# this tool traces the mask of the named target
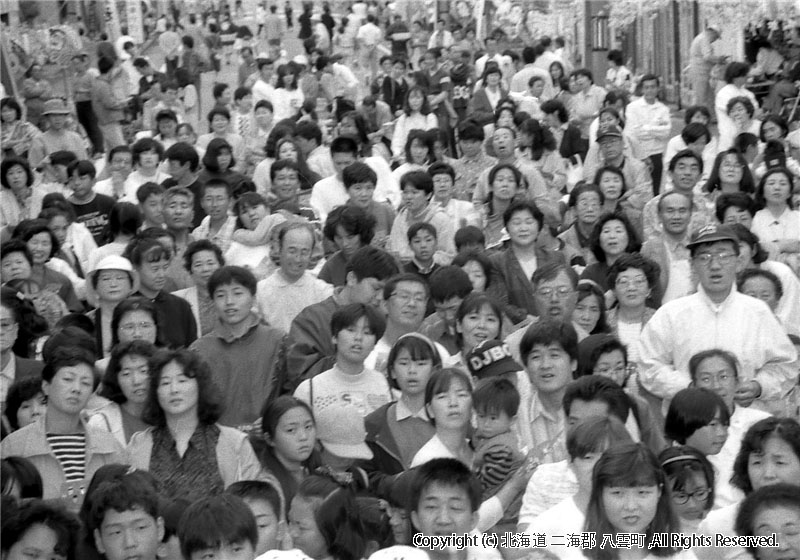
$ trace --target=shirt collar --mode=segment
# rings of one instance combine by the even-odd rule
[[[409,418],[416,418],[428,422],[429,418],[424,406],[420,410],[413,414],[405,403],[402,398],[397,401],[396,408],[396,419],[398,422]]]
[[[12,355],[8,363],[5,367],[0,370],[0,376],[4,377],[12,382],[15,380],[16,366],[16,356]]]

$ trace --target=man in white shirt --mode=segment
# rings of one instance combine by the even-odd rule
[[[442,17],[437,21],[437,26],[435,30],[432,34],[428,42],[428,49],[432,49],[438,47],[442,49],[448,48],[453,45],[453,37],[451,32],[446,29],[446,22]]]
[[[694,104],[706,106],[714,115],[714,92],[709,83],[711,71],[714,65],[723,63],[727,57],[715,56],[713,45],[721,36],[718,26],[710,26],[693,39],[690,48],[690,77],[694,94]]]
[[[307,270],[315,242],[313,228],[306,222],[296,221],[288,224],[279,234],[280,268],[258,284],[257,291],[257,301],[260,314],[270,325],[288,333],[293,320],[304,308],[327,298],[333,293],[333,286],[317,278]]]
[[[672,126],[670,112],[667,106],[657,99],[659,87],[659,78],[652,74],[647,74],[640,81],[643,96],[633,101],[627,106],[626,113],[627,126],[626,131],[631,135],[631,139],[638,145],[641,153],[651,161],[651,173],[653,184],[653,195],[658,194],[663,170],[662,167],[663,153],[669,140]]]
[[[524,65],[520,70],[513,75],[510,84],[510,92],[522,93],[528,91],[530,79],[535,76],[540,76],[544,79],[545,87],[541,97],[542,101],[552,98],[552,79],[548,71],[544,70],[536,65],[537,57],[537,48],[530,46],[525,46],[522,51],[522,58]]]
[[[499,52],[499,47],[497,37],[491,36],[485,39],[486,54],[477,59],[475,63],[475,76],[482,77],[486,64],[490,61],[496,61],[502,72],[506,84],[515,71],[514,66],[510,57],[503,55]],[[480,82],[476,82],[475,87],[476,91],[480,86]]]
[[[376,17],[372,14],[368,14],[365,22],[357,31],[356,38],[361,54],[363,67],[369,70],[369,78],[370,82],[375,78],[378,68],[378,52],[376,48],[383,38],[383,32],[375,23]]]
[[[765,303],[740,293],[735,288],[737,258],[740,251],[739,240],[728,225],[708,225],[694,235],[689,246],[693,269],[700,283],[697,293],[674,300],[660,307],[643,329],[639,345],[639,354],[643,366],[638,377],[643,387],[666,404],[680,390],[690,384],[689,361],[695,353],[712,348],[721,348],[736,353],[741,362],[740,383],[735,397],[740,404],[747,405],[755,401],[781,398],[797,383],[797,372],[793,370],[797,352],[780,323]]]
[[[259,77],[254,84],[252,88],[253,101],[253,105],[262,100],[272,101],[274,90],[273,82],[274,61],[268,58],[259,58],[258,63]]]

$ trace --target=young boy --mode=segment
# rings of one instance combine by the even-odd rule
[[[441,458],[432,460],[420,466],[411,486],[409,505],[413,525],[422,536],[463,535],[474,532],[478,521],[478,509],[481,503],[481,484],[460,460],[449,458]],[[484,560],[493,560],[503,558],[496,549],[469,546],[462,549],[430,547],[418,547],[427,552],[431,560],[466,560],[471,558]]]
[[[374,233],[372,244],[378,247],[384,248],[395,217],[394,211],[389,203],[375,201],[373,197],[377,182],[377,174],[370,166],[362,162],[354,162],[342,171],[342,178],[348,197],[347,204],[361,208],[375,219]]]
[[[336,346],[336,360],[333,368],[320,374],[312,379],[303,381],[297,388],[294,395],[310,405],[315,412],[331,406],[353,406],[364,416],[392,400],[389,386],[385,376],[374,370],[365,368],[364,361],[371,353],[377,341],[383,336],[385,328],[385,320],[382,315],[375,307],[361,303],[352,303],[336,310],[331,320],[331,329],[333,340]]]
[[[152,476],[142,471],[133,471],[120,478],[110,480],[99,485],[93,495],[86,528],[89,533],[93,535],[96,548],[108,560],[124,560],[135,557],[139,560],[157,560],[159,548],[164,535],[164,522],[159,513],[159,499]]]
[[[547,319],[539,321],[528,328],[520,342],[520,355],[528,373],[533,388],[530,429],[532,438],[532,448],[535,459],[542,463],[556,462],[567,458],[565,434],[566,416],[562,407],[562,401],[568,385],[577,369],[578,349],[577,333],[570,323]]]
[[[172,256],[172,252],[157,239],[145,235],[146,231],[141,233],[128,245],[123,256],[132,263],[140,278],[139,290],[135,295],[144,297],[152,301],[156,308],[159,329],[165,345],[169,347],[188,347],[197,337],[197,327],[193,312],[188,302],[163,290],[168,280],[167,274]]]
[[[257,283],[252,271],[236,266],[225,266],[213,272],[208,282],[208,289],[217,311],[219,323],[215,330],[199,339],[193,347],[215,373],[215,380],[222,396],[224,412],[218,423],[228,426],[242,426],[258,420],[264,402],[285,391],[281,357],[284,350],[284,336],[278,329],[261,324],[258,318],[252,311],[255,301]]]
[[[137,189],[136,196],[141,211],[144,219],[140,231],[151,228],[164,228],[164,218],[163,213],[165,188],[157,183],[151,182],[146,182]]]
[[[198,172],[200,161],[199,156],[195,148],[184,141],[173,145],[166,150],[164,157],[167,161],[170,177],[161,183],[166,190],[172,187],[182,187],[188,189],[193,194],[193,206],[194,216],[192,222],[193,228],[198,226],[206,214],[202,206],[201,184],[198,180]]]
[[[336,175],[323,178],[313,186],[310,199],[310,203],[323,223],[332,209],[336,207],[347,203],[348,198],[343,181],[343,170],[358,160],[358,145],[354,139],[346,136],[340,136],[333,140],[330,147],[331,157],[336,171]]]
[[[456,331],[456,316],[459,307],[464,298],[472,292],[473,286],[467,273],[458,266],[450,265],[443,267],[437,267],[436,271],[431,274],[428,282],[430,287],[430,301],[436,313],[428,315],[418,331],[445,347],[451,355],[457,355],[461,350]]]
[[[250,136],[253,125],[253,97],[251,89],[246,87],[239,87],[235,90],[233,100],[234,104],[234,108],[231,114],[231,124],[233,132],[241,136],[246,139]]]
[[[322,132],[318,124],[311,120],[299,121],[295,133],[295,137],[302,154],[305,158],[309,168],[323,178],[331,176],[335,174],[336,170],[333,164],[330,151],[327,147],[323,145],[323,137]]]
[[[232,99],[231,94],[231,89],[229,85],[225,83],[216,83],[213,88],[212,92],[214,99],[214,108],[222,108],[230,112]]]
[[[96,182],[94,189],[97,193],[112,197],[116,200],[122,199],[126,196],[125,186],[125,182],[132,170],[133,163],[131,147],[124,145],[112,148],[108,153],[108,161],[107,168],[111,177]]]
[[[410,247],[413,254],[412,260],[404,265],[404,271],[406,272],[418,274],[428,281],[431,275],[442,266],[434,261],[434,254],[436,253],[438,244],[436,228],[432,224],[425,222],[418,222],[409,227],[407,235]],[[431,300],[430,306],[434,305]]]
[[[476,226],[469,225],[459,228],[456,232],[454,237],[457,253],[461,253],[474,251],[481,252],[485,251],[485,236],[482,230]]]
[[[223,254],[227,251],[231,244],[233,234],[236,228],[236,218],[228,213],[231,195],[231,187],[227,182],[221,179],[212,178],[200,187],[201,206],[206,215],[202,220],[199,226],[193,230],[192,236],[195,240],[204,239],[209,239],[221,248]]]
[[[279,549],[281,542],[286,535],[287,528],[283,513],[282,495],[274,485],[264,481],[241,481],[233,483],[224,492],[241,498],[254,515],[258,531],[258,541],[254,555],[259,556],[269,551]]]
[[[94,164],[87,159],[69,164],[68,172],[73,193],[67,198],[75,212],[76,221],[85,225],[89,230],[98,246],[105,244],[104,230],[108,222],[108,216],[115,203],[113,198],[95,193],[93,188],[95,183],[96,171]]]
[[[189,232],[192,224],[194,196],[189,189],[177,186],[168,188],[164,196],[164,208],[163,212],[166,229],[172,234],[174,241],[173,259],[167,274],[175,283],[175,290],[188,288],[194,284],[190,274],[183,266],[183,256],[188,245],[194,240]]]
[[[181,518],[178,528],[178,535],[184,560],[200,560],[208,558],[224,558],[228,560],[254,560],[256,547],[258,542],[258,530],[253,513],[240,497],[224,493],[219,495],[199,500],[188,507]]]

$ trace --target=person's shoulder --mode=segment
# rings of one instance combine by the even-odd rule
[[[38,421],[21,428],[13,432],[4,438],[0,444],[0,448],[3,457],[14,456],[27,456],[26,450],[30,448],[31,444],[36,441],[41,439],[40,435],[44,434],[42,425]]]
[[[116,200],[111,196],[105,194],[99,193],[95,193],[95,199],[98,205],[110,208],[116,204]]]

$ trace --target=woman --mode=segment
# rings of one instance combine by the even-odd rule
[[[29,69],[23,82],[23,96],[25,100],[27,120],[35,126],[41,129],[46,120],[43,116],[44,106],[45,101],[53,97],[53,90],[49,81],[44,77],[42,65],[34,62]]]
[[[588,279],[594,281],[604,292],[612,288],[608,282],[608,274],[612,264],[625,253],[637,253],[641,247],[639,237],[627,216],[621,213],[609,213],[601,216],[593,229],[590,239],[590,247],[598,262],[588,265],[581,275],[581,279]]]
[[[226,108],[216,106],[207,114],[210,132],[202,135],[197,139],[196,146],[201,149],[209,151],[210,144],[214,139],[223,140],[228,144],[228,149],[231,155],[231,161],[228,167],[237,172],[241,172],[246,162],[246,148],[244,140],[240,135],[229,131],[231,119],[230,113]],[[205,155],[203,161],[205,166]]]
[[[173,294],[186,300],[190,304],[197,324],[199,328],[199,337],[211,333],[218,321],[218,315],[215,305],[208,292],[207,285],[209,279],[216,270],[225,265],[225,260],[219,246],[206,239],[190,242],[183,256],[184,266],[191,276],[194,283],[191,287],[174,292]]]
[[[644,534],[643,547],[618,548],[605,545],[584,550],[584,556],[592,560],[607,560],[625,559],[648,560],[658,558],[667,558],[685,560],[694,559],[693,552],[672,547],[671,543],[656,539],[659,535],[680,532],[680,525],[671,505],[665,474],[654,454],[643,443],[628,443],[614,446],[605,451],[593,469],[591,494],[583,531],[593,532],[597,535],[609,535],[614,543],[619,534]]]
[[[621,255],[610,267],[607,282],[616,299],[617,305],[609,310],[607,318],[612,334],[616,335],[629,349],[629,360],[634,363],[639,363],[639,342],[642,330],[655,312],[654,307],[649,306],[648,302],[660,301],[659,277],[660,271],[658,265],[649,259],[637,253]]]
[[[391,150],[395,160],[402,163],[405,159],[404,149],[409,133],[413,130],[431,130],[437,127],[436,115],[430,112],[427,96],[422,88],[417,85],[409,89],[405,99],[403,113],[395,121],[392,136]]]
[[[781,167],[769,169],[760,181],[756,191],[755,200],[762,209],[755,214],[751,228],[752,232],[760,238],[764,249],[768,250],[772,260],[785,263],[797,273],[800,269],[800,213],[793,204],[792,196],[794,177],[788,169]]]
[[[19,508],[9,509],[2,526],[2,543],[0,547],[4,559],[11,560],[21,560],[31,558],[57,558],[65,560],[76,560],[76,549],[81,526],[80,522],[76,516],[57,505],[34,500],[20,505]]]
[[[770,417],[759,421],[750,427],[743,438],[739,452],[734,463],[731,484],[744,492],[746,496],[761,489],[780,483],[796,484],[800,477],[800,426],[795,419]],[[698,532],[708,536],[713,540],[716,535],[733,536],[735,519],[741,505],[737,503],[710,512],[698,528]],[[713,547],[695,549],[699,560],[726,560],[748,558],[743,548],[739,547]]]
[[[156,354],[155,345],[141,339],[118,344],[114,349],[102,380],[102,385],[98,395],[109,400],[108,404],[97,410],[89,417],[88,426],[111,433],[122,446],[126,446],[134,433],[144,430],[149,426],[142,418],[148,397],[149,371],[148,361]]]
[[[531,118],[524,121],[519,125],[519,149],[524,158],[532,161],[544,178],[549,189],[558,198],[567,183],[567,169],[565,160],[558,152],[554,136],[549,130],[542,127],[537,120]]]
[[[118,303],[114,310],[111,323],[112,341],[112,347],[122,342],[129,342],[135,340],[142,340],[158,346],[162,345],[159,326],[155,306],[152,302],[143,297],[130,297]]]
[[[674,446],[663,450],[658,457],[667,479],[667,486],[673,509],[679,519],[681,530],[685,533],[693,533],[697,531],[697,526],[713,507],[714,503],[714,487],[715,475],[713,467],[702,453],[690,446]]]
[[[490,285],[493,268],[491,262],[484,252],[476,250],[461,250],[453,260],[452,264],[461,268],[466,272],[473,287],[473,292],[480,293],[486,292]]]
[[[595,175],[594,184],[598,185],[604,197],[603,205],[601,209],[601,213],[612,212],[624,213],[639,232],[642,228],[642,211],[635,208],[630,204],[628,197],[634,192],[628,189],[625,177],[622,171],[618,168],[611,166],[604,166],[599,169]]]
[[[761,127],[761,121],[754,119],[755,109],[756,107],[749,97],[745,96],[737,96],[728,100],[726,107],[726,113],[733,127],[720,128],[721,132],[719,139],[719,144],[718,148],[724,150],[733,146],[736,138],[739,134],[748,133],[758,135]]]
[[[749,98],[755,113],[759,106],[755,95],[745,87],[750,69],[750,65],[745,62],[732,62],[726,67],[724,77],[726,85],[717,92],[715,99],[715,109],[718,122],[719,136],[719,148],[724,151],[730,148],[737,133],[737,123],[728,113],[728,102],[734,98],[743,97]]]
[[[503,222],[511,242],[503,251],[496,253],[490,257],[495,273],[489,293],[497,298],[505,313],[515,325],[528,318],[539,314],[534,295],[532,277],[537,269],[554,262],[566,262],[563,254],[548,248],[541,247],[536,243],[544,221],[542,213],[533,203],[526,201],[515,201],[508,206],[503,213]],[[494,192],[500,192],[504,187],[500,186],[494,188]],[[505,298],[503,293],[495,290],[502,287],[505,292]],[[496,169],[507,164],[499,164]]]
[[[666,438],[674,443],[691,446],[707,457],[718,454],[722,449],[728,437],[728,428],[730,424],[730,413],[723,399],[714,392],[708,389],[690,387],[677,392],[671,401],[665,418],[664,433]],[[727,484],[727,480],[718,481],[719,485]]]
[[[795,528],[800,526],[800,486],[796,484],[777,484],[756,491],[743,501],[735,522],[736,533],[741,536],[765,538],[769,539],[779,534],[777,546],[748,547],[748,552],[757,560],[776,560],[780,558],[797,558],[800,554],[800,539]]]
[[[161,494],[172,499],[185,498],[191,501],[200,497],[221,493],[229,485],[240,480],[267,480],[268,475],[264,473],[245,434],[233,428],[222,426],[216,423],[221,413],[218,391],[215,387],[209,367],[195,354],[187,350],[164,351],[154,357],[151,363],[148,401],[142,419],[152,427],[133,435],[128,448],[132,467],[149,471],[159,483]]]
[[[413,171],[425,171],[434,159],[433,148],[433,138],[427,131],[419,129],[414,129],[408,133],[404,149],[404,162],[391,172],[397,182],[407,173]]]
[[[83,307],[76,294],[73,284],[65,273],[71,267],[62,260],[53,258],[58,251],[60,246],[55,236],[49,228],[46,221],[37,219],[23,221],[15,228],[14,236],[26,243],[32,259],[31,271],[29,279],[34,281],[41,289],[56,293],[64,302],[69,310],[75,312],[83,312]]]
[[[470,427],[470,419],[472,412],[472,391],[470,378],[461,369],[447,368],[433,373],[426,386],[425,393],[425,410],[435,425],[436,431],[433,437],[417,452],[411,463],[411,469],[432,459],[445,457],[458,459],[470,468],[472,466],[473,452],[467,438]]]
[[[466,358],[473,349],[486,340],[501,340],[501,331],[504,317],[501,309],[496,300],[487,294],[471,293],[460,304],[456,314],[455,326],[456,332],[456,342],[460,350],[447,365],[466,369]]]
[[[552,99],[559,99],[563,102],[567,102],[570,97],[569,81],[565,71],[564,65],[559,61],[554,61],[549,68],[549,72],[553,86],[553,92]]]
[[[39,341],[48,334],[48,325],[46,319],[37,312],[33,303],[25,298],[20,298],[17,291],[4,285],[0,299],[0,311],[4,327],[4,331],[0,348],[0,368],[9,368],[9,361],[14,360],[15,379],[23,378],[28,376],[37,377],[41,369],[41,364],[30,359],[35,357]],[[10,257],[5,251],[9,244],[3,244],[4,260]],[[3,276],[7,276],[7,268],[3,267]],[[21,257],[22,253],[18,255],[12,254],[12,258]]]
[[[307,164],[306,160],[295,140],[290,138],[282,138],[276,145],[276,161],[286,159],[293,161],[297,164],[300,183],[300,189],[302,193],[310,192],[314,184],[322,178],[319,175],[310,169]]]
[[[270,169],[272,164],[277,158],[277,145],[280,140],[294,137],[297,123],[292,119],[284,119],[274,125],[267,138],[264,148],[265,157],[261,162],[257,164],[252,176],[258,192],[263,196],[267,197],[271,191]]]
[[[130,296],[138,290],[138,278],[130,262],[122,257],[112,255],[103,259],[89,275],[89,298],[97,307],[86,315],[94,322],[97,345],[103,358],[109,356],[112,348],[113,331],[112,326],[114,311],[118,304]]]
[[[17,156],[26,160],[32,141],[41,134],[40,130],[30,122],[22,120],[22,110],[18,102],[12,97],[5,97],[0,102],[0,119],[2,123],[2,129],[0,139],[0,143],[2,143],[3,157]]]
[[[541,104],[541,109],[544,114],[543,124],[547,126],[554,137],[559,148],[559,153],[573,165],[581,164],[585,160],[589,146],[588,140],[582,138],[580,129],[569,120],[569,114],[563,102],[556,99],[551,99]]]
[[[604,294],[596,283],[590,280],[581,280],[578,284],[578,290],[577,301],[572,316],[572,321],[584,329],[585,332],[591,335],[598,334],[609,333],[610,329],[607,320],[606,304]]]
[[[700,190],[701,195],[708,206],[713,208],[720,194],[728,193],[743,192],[752,196],[755,192],[755,183],[751,171],[743,154],[732,148],[721,152],[717,155],[707,181]]]
[[[505,213],[515,200],[517,196],[525,192],[526,185],[524,178],[520,172],[514,165],[501,163],[493,167],[489,173],[488,180],[490,191],[486,203],[482,205],[481,210],[483,230],[486,238],[486,247],[490,249],[496,248],[507,241],[508,232],[503,232],[506,226],[504,217]]]
[[[481,77],[482,87],[473,93],[468,109],[469,116],[481,125],[486,125],[494,121],[494,115],[499,101],[507,95],[507,91],[502,83],[502,73],[498,64],[493,62],[488,62]]]
[[[18,225],[22,220],[35,218],[40,213],[45,193],[34,185],[34,175],[26,159],[14,156],[4,157],[0,166],[0,182],[3,186],[0,190],[0,229],[4,239],[11,232],[8,230]]]
[[[206,152],[202,160],[204,168],[198,175],[198,182],[204,183],[213,178],[221,179],[227,182],[231,187],[231,189],[234,193],[237,189],[246,179],[237,169],[236,164],[237,160],[234,156],[234,151],[231,145],[226,139],[220,138],[212,138],[206,147]]]
[[[304,98],[303,92],[298,87],[298,73],[294,66],[289,64],[283,64],[278,67],[277,72],[277,82],[271,99],[274,109],[274,119],[277,121],[288,118],[294,117],[303,104]]]

